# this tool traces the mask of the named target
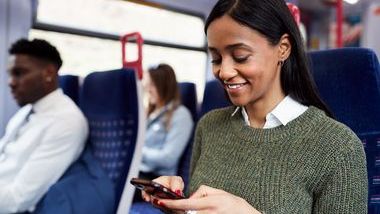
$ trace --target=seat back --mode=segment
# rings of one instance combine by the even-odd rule
[[[131,177],[136,177],[138,173],[138,165],[141,160],[141,150],[143,143],[141,140],[145,126],[143,112],[138,109],[143,109],[140,97],[140,88],[139,83],[136,78],[134,70],[129,70],[122,69],[110,71],[91,73],[85,78],[81,92],[80,99],[80,107],[89,121],[90,130],[88,142],[94,151],[94,155],[104,169],[115,185],[116,199],[117,206],[119,203],[118,213],[127,213],[132,200],[134,190],[133,186],[128,184]]]
[[[193,131],[194,133],[196,123],[197,121],[197,98],[196,87],[194,83],[186,82],[181,82],[183,83],[179,83],[181,98],[182,104],[189,109],[189,110],[192,115],[193,120],[194,122],[194,126]],[[193,133],[180,159],[178,167],[178,175],[182,177],[186,187],[190,179],[189,178],[190,163],[192,151],[193,137]]]
[[[369,213],[380,213],[380,126],[380,72],[379,63],[374,52],[368,49],[360,48],[345,48],[341,49],[312,52],[310,54],[313,75],[321,96],[328,105],[332,111],[337,120],[349,126],[362,140],[366,151],[369,188]]]
[[[341,49],[311,52],[310,55],[313,75],[321,96],[331,109],[338,120],[346,124],[357,134],[362,133],[380,131],[380,74],[379,63],[374,52],[368,49],[360,48],[345,48]]]
[[[200,117],[202,116],[213,109],[225,107],[231,105],[231,104],[222,84],[217,80],[211,80],[206,83],[203,100],[201,107]]]
[[[197,120],[197,111],[198,113],[197,104],[197,99],[196,86],[194,83],[188,82],[181,82],[180,84],[179,82],[179,87],[181,98],[181,103],[186,107],[187,107],[191,114],[195,123]]]
[[[36,214],[66,214],[70,213],[77,214],[83,213],[100,214],[107,214],[116,212],[114,196],[115,197],[113,185],[110,179],[104,172],[98,162],[93,156],[89,147],[82,154],[79,159],[70,166],[59,180],[49,188],[48,192],[44,196],[38,203],[35,210],[31,213]]]
[[[380,132],[374,132],[372,133],[359,134],[358,137],[362,140],[364,148],[366,153],[367,161],[369,195],[368,200],[368,213],[380,213],[380,155]]]
[[[63,92],[68,96],[77,104],[78,104],[79,98],[79,77],[74,75],[60,75],[59,78],[59,85],[61,89],[62,87]]]

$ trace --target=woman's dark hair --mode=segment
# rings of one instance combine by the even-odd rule
[[[166,105],[170,104],[167,110],[165,121],[165,128],[169,129],[171,119],[175,109],[180,105],[180,96],[179,89],[174,70],[170,65],[166,64],[159,64],[157,67],[153,67],[147,70],[152,82],[155,86],[159,97],[164,103]],[[157,107],[153,104],[149,103],[148,110],[148,115],[152,113]]]
[[[281,86],[285,93],[297,101],[307,106],[313,105],[324,111],[328,116],[333,117],[331,112],[319,96],[313,79],[310,73],[308,65],[308,59],[305,52],[302,38],[298,27],[284,0],[219,0],[214,7],[206,21],[205,28],[206,35],[209,26],[213,21],[225,15],[229,16],[238,23],[257,31],[265,37],[273,45],[277,45],[284,34],[288,34],[292,48],[289,58],[285,61],[281,71]]]

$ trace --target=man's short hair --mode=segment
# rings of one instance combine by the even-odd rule
[[[55,47],[45,40],[37,39],[30,41],[26,39],[20,39],[13,44],[9,50],[9,54],[13,55],[16,54],[25,54],[39,59],[44,60],[55,65],[58,71],[62,65],[62,60],[58,51]]]

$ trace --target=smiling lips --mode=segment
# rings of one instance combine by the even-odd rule
[[[238,89],[242,87],[247,84],[247,82],[243,83],[227,83],[225,82],[224,84],[227,89]]]

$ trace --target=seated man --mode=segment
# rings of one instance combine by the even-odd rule
[[[82,151],[88,134],[88,125],[84,116],[74,102],[58,88],[58,71],[63,63],[57,49],[44,40],[36,40],[30,41],[23,39],[13,44],[9,51],[10,55],[9,66],[9,86],[16,101],[22,107],[13,117],[8,124],[5,135],[0,140],[0,213],[11,213],[33,211],[37,203],[54,183],[61,177],[70,164],[78,158]]]

